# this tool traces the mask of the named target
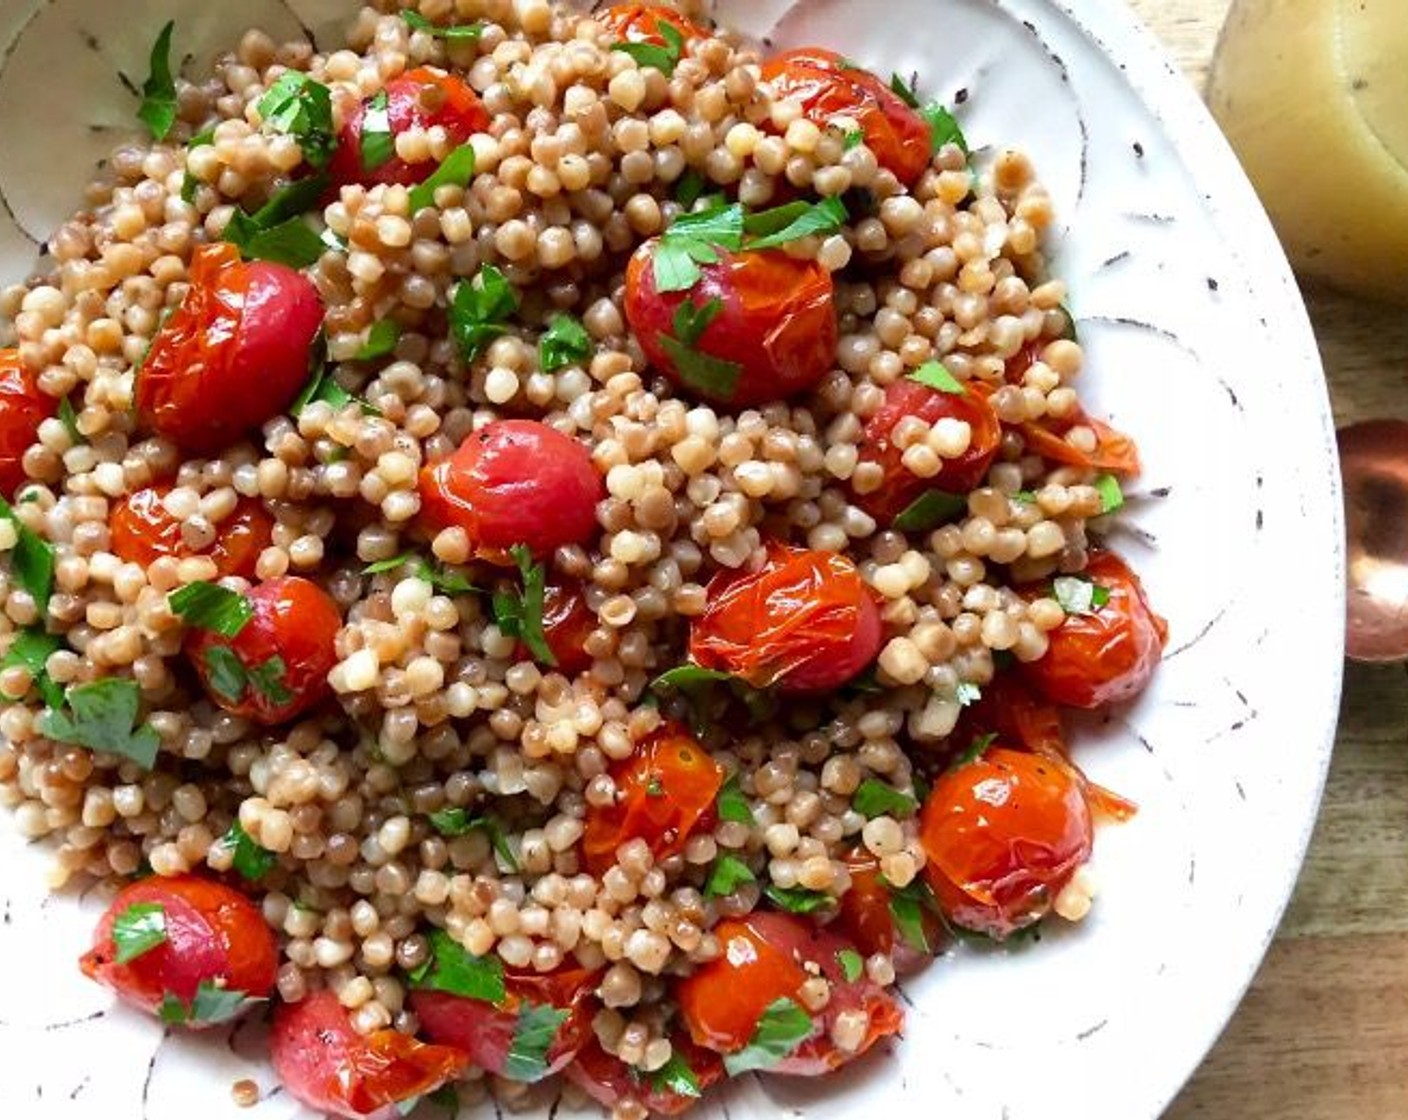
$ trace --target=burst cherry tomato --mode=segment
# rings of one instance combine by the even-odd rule
[[[592,18],[605,29],[614,42],[647,43],[663,47],[667,44],[660,30],[662,25],[669,25],[679,32],[685,43],[706,37],[706,33],[675,10],[662,6],[634,4],[619,4],[597,13]]]
[[[1093,839],[1091,814],[1081,787],[1068,769],[1041,757],[993,746],[977,760],[948,769],[936,782],[922,810],[920,838],[928,859],[924,872],[943,912],[956,925],[1002,939],[1047,914],[1055,897],[1089,855]]]
[[[398,1106],[433,1091],[459,1075],[468,1061],[462,1049],[427,1044],[389,1028],[362,1035],[354,1029],[349,1014],[332,991],[321,990],[294,1004],[280,1004],[275,1013],[268,1045],[273,1067],[283,1086],[294,1099],[320,1113],[352,1120],[393,1120],[406,1114]]]
[[[945,945],[945,931],[938,916],[930,908],[920,907],[916,916],[917,927],[901,932],[892,905],[894,895],[882,876],[878,858],[862,846],[857,846],[844,857],[852,880],[849,890],[842,896],[834,928],[852,941],[863,956],[879,953],[891,954],[896,971],[902,974],[915,971],[930,960]]]
[[[136,377],[136,405],[142,425],[193,454],[213,454],[290,406],[308,378],[311,346],[323,319],[324,307],[310,279],[285,266],[265,261],[243,262],[233,244],[218,242],[196,247],[190,266],[190,288],[184,300],[159,330]]]
[[[806,966],[814,966],[831,984],[830,1000],[815,1019],[813,1031],[767,1072],[801,1075],[826,1073],[863,1053],[880,1038],[897,1033],[903,1025],[903,1011],[882,988],[865,978],[847,982],[840,953],[855,947],[839,936],[791,915],[757,911],[743,918],[722,920],[713,930],[720,944],[720,955],[677,983],[676,994],[684,1021],[695,1043],[726,1055],[748,1046],[767,1007],[782,998],[797,1002],[798,991],[811,974]],[[843,1051],[831,1037],[831,1029],[843,1011],[863,1013],[867,1024],[854,1049]]]
[[[700,666],[730,673],[759,688],[777,684],[790,692],[822,691],[839,686],[859,673],[877,657],[883,640],[879,609],[852,561],[839,555],[769,542],[765,565],[757,572],[722,572],[708,585],[705,611],[691,626],[690,656]]]
[[[265,725],[282,723],[306,712],[328,695],[328,674],[337,662],[335,640],[343,620],[333,599],[317,585],[300,577],[281,577],[258,584],[245,596],[254,614],[233,639],[202,628],[190,631],[185,649],[211,698],[225,710]]]
[[[25,452],[36,442],[38,428],[42,421],[55,415],[57,403],[40,390],[32,373],[21,363],[18,350],[0,348],[0,497],[11,498],[27,478],[22,461]]]
[[[701,277],[689,292],[658,292],[653,265],[660,239],[646,241],[632,257],[627,268],[625,314],[650,363],[689,394],[731,406],[750,406],[786,398],[813,387],[833,366],[838,329],[834,307],[834,286],[829,272],[817,262],[794,259],[777,250],[731,252],[719,249],[719,262],[701,266]],[[694,306],[696,318],[710,314],[702,309],[712,306],[717,309],[689,345],[682,344],[677,314],[687,300]]]
[[[1138,578],[1118,555],[1109,551],[1094,552],[1083,576],[1108,593],[1108,601],[1085,612],[1070,615],[1049,635],[1049,649],[1040,660],[1022,665],[1022,672],[1040,692],[1055,703],[1089,710],[1131,699],[1144,689],[1160,661],[1167,632],[1165,621],[1152,611]],[[1029,599],[1050,594],[1049,587],[1026,588],[1022,594]]]
[[[506,999],[500,1005],[434,990],[415,990],[409,1000],[429,1039],[464,1050],[473,1062],[489,1072],[521,1081],[537,1081],[567,1066],[592,1035],[593,993],[599,974],[579,967],[564,967],[547,974],[504,968]],[[548,1009],[560,1019],[546,1047],[516,1045],[534,1009]]]
[[[593,1036],[565,1071],[565,1076],[603,1106],[612,1109],[621,1101],[635,1101],[653,1114],[670,1116],[679,1115],[695,1105],[706,1090],[723,1077],[724,1070],[718,1054],[694,1045],[686,1035],[678,1034],[671,1039],[673,1051],[671,1065],[652,1073],[638,1072],[605,1051]],[[679,1066],[687,1067],[697,1092],[679,1090],[674,1076],[683,1073]]]
[[[712,818],[714,801],[726,778],[726,772],[699,743],[678,727],[668,726],[637,746],[636,753],[613,767],[611,772],[616,788],[616,801],[608,807],[589,806],[586,818],[583,851],[587,868],[599,876],[615,862],[617,849],[628,840],[645,839],[657,860],[679,852],[693,831]]]
[[[597,617],[588,607],[580,584],[573,580],[549,582],[545,588],[542,616],[544,638],[555,660],[557,671],[569,676],[584,672],[591,667],[593,659],[585,648],[586,641],[597,625]],[[521,660],[532,660],[531,651],[520,641],[513,656]]]
[[[586,544],[597,534],[596,505],[605,495],[605,487],[585,445],[533,419],[493,421],[469,435],[451,456],[422,468],[419,485],[423,514],[433,528],[462,527],[482,557],[502,561],[514,545],[524,545],[539,559],[550,555],[559,545]]]
[[[166,510],[163,501],[171,486],[146,487],[134,492],[114,506],[109,518],[112,551],[123,560],[147,566],[161,557],[183,558],[196,555],[207,556],[215,562],[219,577],[238,576],[252,580],[259,555],[272,541],[273,520],[259,500],[241,497],[232,513],[219,524],[217,538],[206,548],[196,553],[185,546],[181,531],[181,523]]]
[[[151,876],[122,889],[99,921],[91,949],[79,962],[84,974],[113,990],[126,1002],[154,1013],[167,1006],[169,1019],[195,1029],[226,1021],[229,1015],[214,1016],[197,997],[214,989],[242,993],[257,1001],[268,996],[276,980],[277,944],[259,909],[242,894],[213,880],[187,875],[167,878]],[[177,1003],[184,1012],[169,1014]]]
[[[854,494],[854,502],[885,526],[926,492],[936,490],[962,496],[981,484],[1001,443],[1002,434],[999,419],[984,395],[966,387],[958,394],[937,390],[908,378],[902,378],[887,387],[883,404],[867,421],[858,451],[860,463],[878,463],[885,472],[880,488],[865,494]],[[945,459],[937,475],[924,479],[903,466],[903,452],[890,438],[897,423],[911,416],[931,425],[946,418],[968,423],[971,433],[968,449],[957,458]]]
[[[929,165],[932,157],[932,130],[922,116],[903,101],[874,74],[854,66],[834,52],[814,46],[786,52],[763,63],[762,80],[770,86],[774,100],[792,100],[801,103],[803,117],[825,130],[837,117],[847,118],[863,131],[867,147],[873,152],[880,166],[890,170],[903,185],[913,184]]]
[[[425,130],[438,126],[445,130],[453,146],[464,144],[473,134],[488,131],[491,118],[475,93],[461,78],[426,68],[415,68],[388,82],[383,90],[357,103],[347,114],[340,132],[337,150],[327,169],[334,184],[393,184],[414,185],[426,180],[438,165],[433,159],[409,164],[396,155],[395,138],[411,128]]]

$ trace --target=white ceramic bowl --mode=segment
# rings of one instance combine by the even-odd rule
[[[1132,824],[1102,832],[1095,857],[1104,891],[1089,921],[1022,951],[957,952],[905,986],[911,1004],[905,1037],[836,1081],[745,1077],[722,1098],[725,1116],[765,1116],[780,1108],[818,1120],[868,1114],[972,1120],[1149,1120],[1164,1108],[1226,1022],[1271,938],[1301,862],[1331,746],[1340,676],[1343,613],[1340,509],[1331,422],[1316,351],[1292,278],[1254,195],[1196,96],[1126,11],[1109,0],[724,0],[720,14],[779,46],[815,42],[839,48],[873,69],[919,73],[924,91],[950,99],[967,92],[958,114],[974,146],[1019,145],[1032,153],[1061,213],[1054,249],[1089,355],[1087,393],[1139,442],[1148,468],[1140,492],[1168,494],[1132,502],[1120,540],[1172,627],[1168,655],[1152,689],[1134,706],[1076,729],[1078,759],[1095,778],[1138,800],[1143,810]],[[1,1114],[8,1120],[104,1116],[119,1120],[286,1120],[303,1114],[281,1093],[246,1111],[232,1105],[227,1086],[238,1076],[272,1087],[254,1028],[198,1039],[167,1037],[159,1025],[117,1009],[74,968],[92,919],[71,897],[44,901],[42,850],[26,849],[1,825],[4,875],[0,882]],[[253,0],[237,4],[182,4],[175,0],[0,0],[0,137],[0,279],[27,273],[41,239],[73,205],[96,160],[134,120],[116,70],[142,76],[154,32],[174,14],[181,48],[207,58],[252,22],[284,36],[308,26],[326,46],[349,7],[337,0]]]

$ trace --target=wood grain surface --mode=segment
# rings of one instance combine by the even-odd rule
[[[1408,674],[1403,666],[1347,665],[1336,749],[1321,814],[1300,883],[1276,940],[1241,1009],[1198,1073],[1167,1113],[1167,1120],[1396,1120],[1408,1117]],[[1408,416],[1408,312],[1312,290],[1306,296],[1324,360],[1336,418],[1340,424],[1375,416]],[[1228,0],[1131,0],[1131,5],[1172,52],[1192,82],[1202,90]],[[1254,841],[1245,852],[1228,854],[1254,865]]]

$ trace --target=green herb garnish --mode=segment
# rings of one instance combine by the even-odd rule
[[[434,24],[417,11],[406,9],[399,13],[404,21],[414,30],[424,31],[438,38],[451,42],[467,42],[479,40],[484,28],[484,21],[479,21],[469,24],[455,25],[444,27]]]
[[[363,114],[360,138],[360,160],[363,171],[373,172],[391,160],[395,154],[395,145],[389,117],[389,97],[384,88],[375,94],[367,101]]]
[[[465,188],[474,175],[476,156],[472,144],[466,143],[453,150],[428,178],[409,191],[409,206],[411,215],[434,205],[434,194],[439,187],[452,185]]]
[[[743,884],[756,882],[756,877],[743,860],[737,856],[729,853],[721,854],[712,867],[704,885],[703,892],[705,899],[731,895]]]
[[[539,354],[540,366],[543,372],[552,372],[567,366],[580,363],[592,354],[592,344],[590,336],[580,320],[566,313],[560,313],[553,316],[548,328],[539,339]]]
[[[936,153],[949,143],[955,143],[967,158],[971,153],[967,141],[956,119],[948,109],[937,102],[929,102],[919,109],[920,114],[930,126],[932,139],[931,150]]]
[[[1052,595],[1067,614],[1081,615],[1094,613],[1107,604],[1110,597],[1110,589],[1081,576],[1059,576],[1054,579],[1052,585]]]
[[[687,211],[691,209],[704,193],[708,185],[708,180],[695,168],[689,166],[676,182],[674,193],[675,200]]]
[[[718,248],[734,251],[742,249],[744,232],[744,210],[741,204],[734,203],[680,216],[670,225],[657,244],[652,263],[653,276],[657,290],[662,293],[689,290],[701,276],[699,265],[716,263],[720,260]]]
[[[940,490],[928,490],[893,518],[892,527],[905,532],[918,532],[927,531],[961,516],[967,509],[968,503],[966,495],[956,494]]]
[[[569,1016],[571,1011],[547,1005],[525,1002],[520,1006],[515,1032],[508,1051],[504,1067],[504,1076],[519,1082],[532,1083],[540,1080],[548,1074],[547,1055],[560,1028]]]
[[[0,515],[11,521],[17,533],[17,542],[10,554],[11,570],[18,585],[30,594],[42,615],[46,613],[52,592],[56,560],[53,546],[25,525],[6,500],[0,499]]]
[[[967,707],[979,701],[982,695],[981,689],[978,685],[965,681],[960,681],[955,690],[955,700],[962,707]]]
[[[904,888],[889,887],[890,897],[889,908],[898,934],[905,943],[919,953],[928,954],[933,952],[935,947],[930,940],[924,917],[926,911],[932,914],[937,913],[937,904],[927,886],[920,880],[916,879]]]
[[[164,140],[171,131],[177,117],[177,93],[171,67],[171,44],[175,21],[169,21],[161,30],[151,49],[149,63],[149,74],[142,88],[143,99],[136,114],[157,141]]]
[[[737,1076],[747,1071],[771,1069],[788,1056],[804,1041],[814,1033],[815,1023],[803,1008],[791,999],[784,997],[771,1002],[759,1019],[750,1042],[740,1050],[724,1056],[724,1064],[729,1076]]]
[[[495,592],[492,601],[493,614],[500,631],[523,642],[535,660],[549,667],[556,666],[557,660],[547,642],[543,630],[543,612],[545,592],[546,571],[543,565],[535,562],[529,549],[521,544],[510,549],[510,554],[518,567],[521,580],[521,591]]]
[[[518,309],[519,299],[513,287],[501,271],[492,265],[485,265],[473,280],[460,282],[452,292],[449,313],[451,331],[464,362],[473,362],[488,344],[508,330],[507,320]]]
[[[434,929],[428,934],[429,954],[424,962],[407,975],[413,987],[445,992],[454,995],[500,1005],[506,998],[502,961],[495,955],[474,956],[442,929]]]
[[[800,887],[784,888],[770,883],[764,889],[765,896],[781,909],[792,913],[803,914],[810,914],[835,902],[834,897],[825,892]]]
[[[679,1096],[697,1099],[703,1094],[696,1074],[685,1059],[676,1051],[664,1065],[646,1075],[651,1091],[657,1094],[669,1092]]]
[[[70,398],[66,396],[60,399],[58,410],[58,417],[63,424],[73,444],[78,445],[88,442],[78,428],[76,411]]]
[[[369,329],[367,339],[355,355],[355,361],[370,361],[387,355],[393,352],[400,337],[401,331],[400,325],[393,319],[382,319],[374,323]]]
[[[117,915],[111,928],[111,936],[116,950],[115,963],[126,964],[163,944],[167,939],[164,908],[158,903],[134,903]]]
[[[638,66],[655,68],[667,77],[671,77],[683,53],[684,37],[678,29],[666,20],[656,20],[657,32],[665,41],[665,45],[643,42],[619,42],[612,44],[611,49],[627,54],[635,60]]]
[[[188,1006],[168,991],[157,1012],[161,1021],[168,1024],[210,1025],[228,1022],[235,1018],[251,1004],[267,1002],[262,998],[255,998],[242,991],[221,988],[206,980],[200,980],[194,1000]]]
[[[867,778],[860,784],[852,798],[852,808],[870,820],[885,815],[904,818],[911,816],[918,808],[918,803],[912,795],[905,793],[872,778]]]
[[[985,733],[974,738],[968,749],[955,760],[949,769],[956,769],[979,761],[989,748],[997,739],[996,733]]]
[[[739,776],[735,773],[729,777],[720,790],[716,799],[716,811],[721,820],[749,825],[755,824],[755,819],[747,798],[740,786]]]
[[[837,951],[836,958],[845,980],[852,983],[860,979],[864,971],[864,962],[859,952],[848,947]]]
[[[1103,474],[1096,479],[1094,485],[1101,498],[1101,514],[1108,514],[1120,509],[1125,503],[1125,498],[1118,479],[1113,474]]]
[[[160,744],[160,738],[150,724],[137,724],[141,699],[139,686],[133,680],[122,678],[108,678],[67,688],[64,698],[68,710],[50,709],[39,715],[36,726],[41,734],[53,740],[82,746],[90,750],[108,752],[128,758],[146,769],[152,769]]]
[[[219,842],[222,846],[232,850],[232,865],[235,871],[245,879],[252,882],[258,881],[272,869],[278,860],[276,855],[258,844],[251,838],[237,820]]]
[[[840,228],[849,216],[841,198],[831,197],[817,203],[795,202],[747,216],[744,223],[745,232],[756,237],[744,246],[751,251],[775,248],[809,236],[831,233]]]
[[[297,269],[309,267],[319,259],[327,247],[318,232],[304,220],[303,215],[315,208],[327,185],[326,176],[319,174],[289,184],[273,195],[263,207],[252,214],[236,208],[222,234],[224,240],[238,246],[244,259],[273,261]]]
[[[294,698],[286,683],[287,666],[281,656],[276,655],[247,670],[250,685],[262,698],[274,705],[282,705],[290,702]]]
[[[442,593],[453,596],[479,592],[484,590],[469,582],[462,574],[437,568],[414,552],[406,552],[394,557],[372,563],[362,569],[362,574],[368,576],[396,570],[404,566],[411,566],[411,577],[423,580]]]
[[[0,664],[0,669],[21,666],[29,672],[33,686],[49,708],[60,708],[63,703],[63,691],[49,675],[46,667],[48,656],[64,647],[63,639],[48,633],[40,627],[35,626],[20,630]]]
[[[687,299],[678,306],[673,317],[674,337],[663,333],[658,335],[658,342],[674,364],[678,374],[685,383],[710,395],[725,399],[732,396],[742,372],[742,364],[718,358],[695,348],[699,338],[723,309],[722,301],[716,296],[699,308]]]
[[[488,838],[500,863],[510,872],[517,872],[519,867],[503,826],[493,814],[471,816],[464,808],[452,807],[428,814],[429,823],[442,835],[449,837],[462,836],[473,830],[482,830]]]
[[[180,194],[182,201],[188,204],[194,204],[196,192],[200,184],[199,180],[187,169],[184,174]],[[187,144],[188,151],[201,147],[213,145],[215,130],[214,126],[210,126],[193,136]]]
[[[167,598],[169,607],[189,627],[208,630],[228,638],[235,638],[253,617],[253,608],[244,595],[207,581],[197,581],[169,594]]]
[[[959,381],[938,361],[929,360],[907,375],[907,379],[944,393],[962,395],[966,391],[964,385]]]
[[[232,703],[241,702],[248,684],[248,675],[242,662],[230,648],[222,645],[212,645],[202,653],[207,669],[207,683],[219,695]]]
[[[257,110],[265,126],[279,133],[290,135],[297,140],[308,164],[319,170],[327,165],[335,150],[337,141],[333,123],[331,90],[300,71],[289,70],[282,75],[258,102]]]

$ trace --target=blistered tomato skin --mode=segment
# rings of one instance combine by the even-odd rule
[[[56,414],[58,403],[40,390],[33,374],[22,364],[18,351],[14,349],[0,349],[0,497],[11,499],[28,478],[23,466],[23,455],[36,442],[39,424]]]
[[[903,1011],[886,991],[863,976],[855,981],[846,980],[840,953],[856,948],[846,940],[803,919],[780,913],[756,911],[740,919],[724,919],[713,930],[720,944],[720,955],[676,983],[676,995],[683,1020],[696,1044],[728,1055],[748,1045],[766,1008],[780,998],[796,1001],[801,987],[815,969],[831,983],[830,1001],[817,1018],[815,1031],[766,1072],[806,1076],[829,1072],[865,1052],[880,1038],[897,1033],[903,1025]],[[841,1013],[861,1012],[867,1027],[855,1050],[843,1051],[832,1041],[830,1028]]]
[[[181,522],[166,510],[163,500],[173,487],[164,485],[135,491],[114,505],[109,517],[109,527],[112,551],[124,561],[146,567],[161,557],[182,558],[205,555],[215,563],[218,577],[235,576],[253,580],[260,552],[272,543],[273,520],[259,500],[241,497],[232,513],[218,524],[216,539],[205,549],[193,551],[184,544]]]
[[[136,405],[142,427],[164,437],[189,454],[204,455],[216,453],[289,408],[309,376],[311,347],[325,312],[316,288],[306,276],[282,265],[263,261],[243,262],[235,246],[220,242],[198,246],[191,261],[189,293],[156,335],[136,377]]]
[[[1054,703],[1090,710],[1130,700],[1144,690],[1161,660],[1168,629],[1163,619],[1153,612],[1138,577],[1114,551],[1100,551],[1093,554],[1083,576],[1109,592],[1108,602],[1085,613],[1069,614],[1057,629],[1048,632],[1049,647],[1042,659],[1021,665],[1021,672],[1036,689]],[[1023,597],[1030,599],[1051,594],[1049,586],[1022,588]]]
[[[658,292],[652,263],[660,239],[651,239],[634,252],[627,269],[625,314],[651,365],[688,395],[737,408],[784,399],[813,388],[833,366],[838,332],[831,274],[817,262],[797,260],[778,250],[731,252],[720,250],[718,263],[701,265],[701,277],[689,291]],[[686,299],[699,309],[718,299],[721,308],[695,341],[692,350],[738,367],[723,376],[702,377],[688,367],[682,371],[661,342],[661,336],[676,338],[674,316]]]
[[[123,1001],[155,1014],[169,994],[189,1008],[203,982],[263,1000],[276,983],[277,944],[259,909],[242,894],[215,881],[189,875],[166,878],[151,876],[123,889],[100,919],[90,951],[80,959],[83,974],[113,990]],[[125,963],[117,963],[117,948],[112,935],[115,921],[135,905],[160,905],[166,939]],[[196,1030],[208,1025],[191,1020],[184,1025]]]
[[[985,396],[967,387],[960,393],[944,392],[904,377],[887,387],[881,407],[867,420],[858,453],[859,464],[878,464],[884,473],[880,487],[863,493],[853,491],[853,501],[883,525],[887,525],[925,493],[934,489],[962,496],[981,485],[1002,441],[1001,423]],[[968,423],[971,434],[968,449],[960,456],[943,460],[938,474],[924,479],[903,465],[903,452],[891,438],[898,422],[913,417],[931,426],[945,418]]]
[[[666,41],[660,30],[662,24],[669,25],[679,32],[686,43],[706,37],[706,32],[673,9],[658,5],[620,4],[594,14],[594,20],[604,28],[613,42],[645,43],[666,47]]]
[[[715,800],[726,779],[726,772],[692,736],[671,724],[637,746],[635,753],[611,769],[617,797],[609,806],[588,806],[582,850],[588,870],[599,876],[615,864],[617,848],[628,840],[645,839],[657,861],[680,852],[693,832],[712,821]]]
[[[362,1035],[353,1028],[349,1013],[330,990],[320,990],[293,1004],[280,1004],[275,1013],[269,1040],[271,1063],[284,1088],[296,1100],[319,1113],[348,1120],[396,1120],[404,1114],[398,1106],[431,1092],[460,1075],[467,1063],[467,1054],[456,1048],[425,1043],[389,1028]]]
[[[774,99],[800,102],[803,117],[824,130],[838,117],[846,118],[863,131],[867,147],[873,152],[880,166],[892,172],[903,185],[912,185],[929,165],[932,157],[932,131],[922,116],[898,97],[888,86],[872,73],[854,66],[837,53],[816,46],[787,51],[764,62],[761,80],[771,88]]]
[[[519,1023],[520,1010],[526,1005],[551,1007],[567,1013],[548,1046],[538,1080],[566,1067],[592,1036],[591,1019],[595,1007],[593,992],[601,974],[578,967],[564,967],[545,974],[505,967],[504,977],[507,998],[501,1005],[433,990],[413,990],[409,1001],[428,1039],[466,1051],[473,1063],[496,1075],[513,1076],[509,1058]]]
[[[364,167],[362,137],[374,95],[354,104],[346,113],[337,150],[327,169],[335,185],[359,183],[369,187],[379,184],[416,185],[430,176],[439,165],[433,159],[409,164],[394,154],[394,138],[410,128],[428,129],[438,126],[445,130],[453,147],[464,144],[473,134],[488,131],[491,117],[472,88],[459,78],[424,67],[411,70],[386,83],[386,126],[392,137],[393,155],[377,167]]]
[[[186,651],[209,696],[225,710],[267,726],[285,722],[314,708],[329,693],[328,674],[337,662],[335,640],[343,621],[336,604],[318,585],[300,577],[281,577],[258,584],[246,595],[254,615],[233,639],[205,630],[193,629],[187,638]],[[214,649],[227,651],[237,658],[247,678],[238,697],[225,690],[232,683],[221,671],[222,655],[211,656]]]
[[[698,665],[732,674],[759,688],[775,684],[787,692],[816,692],[840,686],[866,668],[879,653],[883,639],[881,620],[874,598],[851,560],[831,553],[797,548],[773,541],[767,545],[767,560],[758,572],[722,572],[708,584],[705,611],[691,626],[689,654]]]
[[[605,485],[585,446],[541,422],[530,420],[493,421],[469,435],[453,454],[422,469],[419,485],[423,517],[433,530],[456,526],[465,529],[473,548],[483,559],[505,563],[513,546],[523,545],[540,560],[564,544],[587,544],[597,535],[596,506],[605,496]]]
[[[565,1076],[603,1106],[613,1108],[621,1101],[636,1101],[654,1115],[674,1116],[683,1113],[699,1102],[699,1097],[674,1091],[650,1074],[641,1074],[605,1051],[593,1036],[565,1070]],[[685,1035],[676,1035],[671,1039],[673,1056],[687,1065],[693,1074],[701,1094],[724,1077],[724,1069],[718,1054],[697,1046]]]
[[[1040,756],[993,746],[975,761],[947,770],[936,782],[921,811],[920,838],[928,860],[924,872],[941,909],[953,924],[1001,939],[1045,916],[1062,887],[1089,857],[1093,840],[1092,818],[1084,793],[1070,769]]]

